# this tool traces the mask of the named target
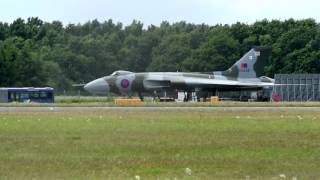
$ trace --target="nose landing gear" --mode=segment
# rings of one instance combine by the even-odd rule
[[[141,92],[138,92],[138,95],[141,101],[144,101],[144,98]]]

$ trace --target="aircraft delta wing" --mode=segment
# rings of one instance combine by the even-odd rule
[[[118,94],[130,94],[137,93],[139,94],[147,92],[162,91],[174,90],[187,91],[191,91],[198,89],[209,91],[214,91],[217,89],[221,90],[228,89],[256,89],[266,87],[274,86],[274,80],[268,77],[263,76],[263,69],[266,64],[270,54],[271,54],[271,47],[254,47],[232,66],[228,70],[224,71],[206,73],[166,72],[155,72],[135,73],[127,71],[117,71],[110,75],[95,80],[85,85],[84,87],[88,92],[96,94],[105,94],[108,92],[112,92]]]

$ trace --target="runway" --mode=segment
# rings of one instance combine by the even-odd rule
[[[248,111],[297,111],[301,110],[306,111],[319,111],[320,107],[64,107],[58,106],[60,107],[0,107],[0,112],[12,112],[35,111],[58,111],[56,112],[63,111],[194,111]]]

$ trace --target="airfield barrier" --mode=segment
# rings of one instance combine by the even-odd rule
[[[212,104],[213,103],[219,102],[219,97],[217,96],[211,96],[210,100]]]
[[[142,102],[141,100],[136,98],[134,99],[126,99],[120,98],[122,99],[118,98],[120,99],[114,99],[114,104],[119,105],[138,105],[142,103]]]

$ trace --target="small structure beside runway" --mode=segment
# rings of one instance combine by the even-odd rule
[[[54,89],[50,87],[39,88],[31,87],[24,87],[20,88],[16,87],[13,87],[9,88],[0,88],[0,102],[2,103],[15,102],[27,102],[46,103],[53,103],[54,101]]]

